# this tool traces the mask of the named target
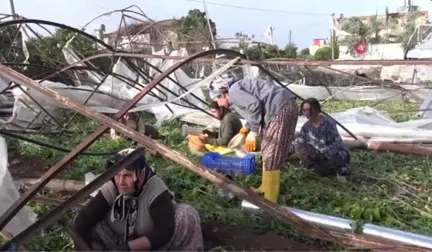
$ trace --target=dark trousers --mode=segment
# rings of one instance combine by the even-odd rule
[[[298,143],[295,148],[300,158],[302,164],[308,169],[312,169],[316,173],[321,176],[332,176],[340,173],[342,169],[348,165],[350,160],[347,160],[347,158],[343,158],[341,155],[337,154],[329,158],[320,152],[312,146],[308,144],[302,143]]]

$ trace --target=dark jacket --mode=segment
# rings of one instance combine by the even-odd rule
[[[291,91],[272,82],[261,78],[249,78],[247,77],[232,84],[229,89],[229,103],[233,105],[234,109],[247,121],[246,127],[250,130],[259,133],[260,127],[265,128],[286,102],[297,97]]]
[[[234,136],[238,134],[243,126],[242,123],[238,117],[230,111],[227,111],[225,115],[223,117],[220,123],[219,133],[211,136],[215,138],[209,138],[206,142],[206,143],[217,146],[226,146]]]

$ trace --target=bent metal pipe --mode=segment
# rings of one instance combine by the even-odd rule
[[[432,249],[432,237],[398,230],[379,226],[367,223],[368,224],[363,225],[363,234],[377,238],[386,239],[392,241],[399,242],[420,247]],[[349,219],[320,214],[293,208],[284,207],[285,209],[294,213],[301,218],[307,221],[328,229],[336,231],[352,231],[352,220]],[[243,210],[256,211],[260,210],[258,207],[246,201],[242,201],[241,206]]]
[[[39,190],[53,177],[65,167],[74,158],[98,137],[110,127],[132,139],[154,152],[158,152],[164,156],[182,165],[189,170],[199,175],[220,187],[228,190],[238,197],[249,201],[263,209],[271,215],[283,221],[294,225],[304,231],[311,236],[319,239],[333,242],[343,246],[348,243],[342,243],[331,234],[323,229],[304,221],[293,213],[285,210],[280,206],[261,197],[251,190],[242,188],[238,186],[232,181],[217,173],[195,164],[184,156],[171,150],[167,147],[161,144],[157,143],[122,124],[76,102],[71,99],[62,96],[48,88],[42,87],[32,80],[13,70],[0,65],[0,74],[18,83],[31,87],[48,96],[53,98],[61,104],[103,124],[97,131],[83,140],[74,151],[70,153],[63,159],[48,171],[41,179],[40,183],[34,186],[28,191],[12,206],[8,209],[4,215],[0,217],[0,225],[5,225],[36,193]],[[178,68],[197,58],[208,55],[218,53],[230,53],[233,51],[220,49],[200,53],[193,55],[187,60],[176,64],[156,78],[131,101],[124,106],[116,116],[117,118],[121,116],[125,113],[152,88]]]
[[[39,183],[35,185],[29,190],[0,217],[0,229],[2,229],[19,210],[51,179],[55,176],[71,162],[71,160],[92,143],[107,130],[111,127],[115,130],[145,146],[149,151],[156,152],[182,165],[191,171],[199,175],[220,187],[229,190],[235,195],[243,199],[250,201],[264,209],[271,215],[281,220],[294,225],[311,235],[342,245],[334,237],[324,230],[308,223],[302,220],[293,214],[284,210],[278,205],[269,201],[264,199],[250,189],[245,189],[238,186],[234,182],[215,172],[193,163],[186,157],[176,152],[171,150],[166,146],[152,140],[120,123],[101,114],[69,98],[62,96],[50,89],[39,85],[31,79],[15,71],[4,66],[0,65],[0,74],[18,83],[31,87],[53,99],[65,106],[78,112],[88,117],[99,121],[103,126],[99,127],[95,132],[87,137],[78,145],[76,149],[64,157],[61,161],[51,168],[47,173],[43,175]],[[217,49],[215,50],[198,53],[190,57],[188,60],[175,64],[162,74],[158,76],[116,114],[116,118],[120,118],[137,102],[148,92],[161,81],[168,76],[174,71],[184,65],[198,58],[217,53],[230,53],[230,50]]]

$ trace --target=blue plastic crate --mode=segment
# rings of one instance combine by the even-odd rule
[[[245,157],[242,158],[238,157],[227,157],[215,152],[207,152],[202,156],[201,165],[207,168],[226,175],[231,175],[238,174],[249,175],[255,172],[255,154],[249,154]]]

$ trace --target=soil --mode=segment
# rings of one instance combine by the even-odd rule
[[[205,246],[205,251],[216,250],[216,249],[230,251],[325,251],[326,249],[303,244],[293,240],[287,239],[272,233],[261,235],[256,234],[252,231],[228,225],[222,225],[218,223],[210,221],[206,221],[202,226]]]
[[[14,150],[8,150],[9,170],[13,178],[40,178],[45,172],[49,168],[40,158],[36,157],[27,157]]]
[[[323,251],[326,249],[311,246],[287,239],[272,233],[262,235],[254,233],[253,231],[229,225],[220,224],[211,220],[207,220],[203,223],[202,228],[204,241],[205,251],[217,251],[215,250],[224,251]],[[36,157],[32,158],[26,157],[12,150],[9,150],[9,170],[14,178],[40,178],[49,167],[40,159]]]

